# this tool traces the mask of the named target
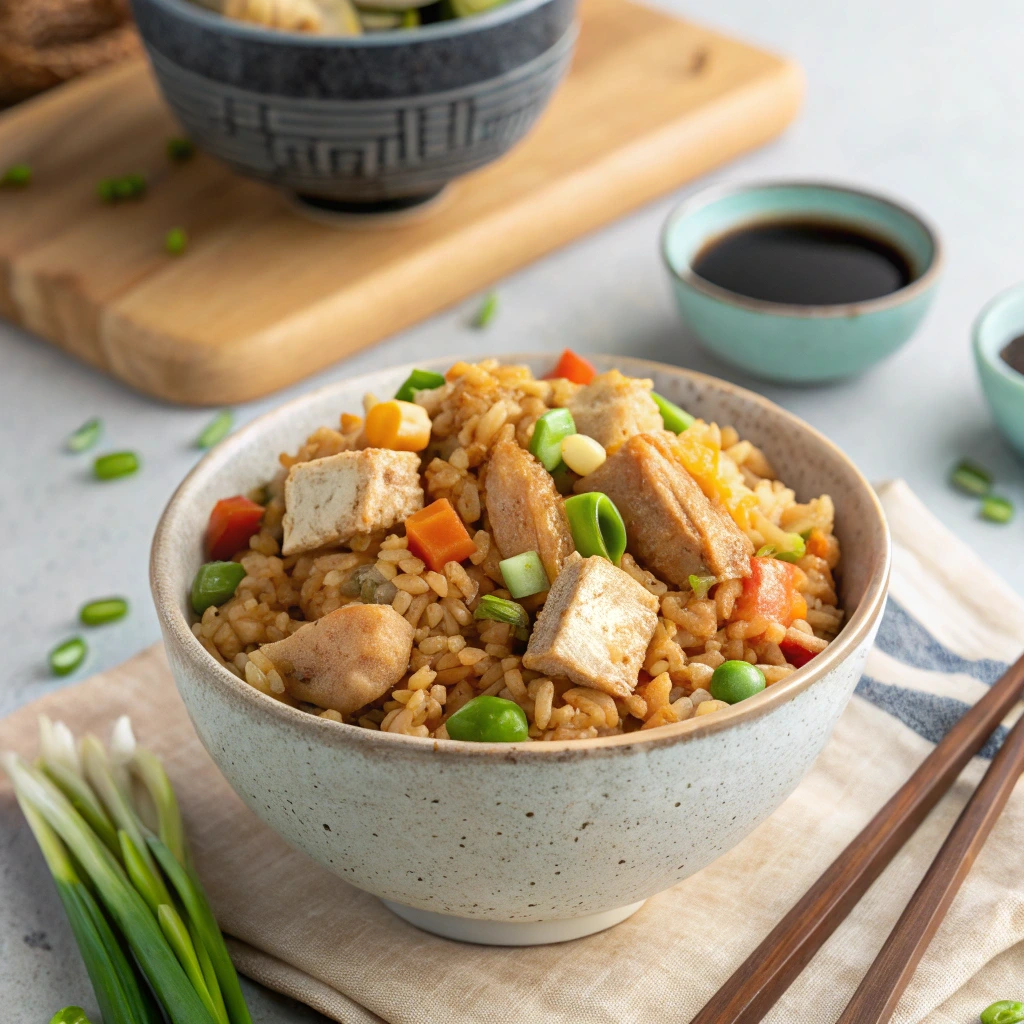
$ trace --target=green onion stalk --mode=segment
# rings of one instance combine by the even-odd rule
[[[14,784],[15,794],[51,872],[90,977],[105,1024],[252,1024],[237,977],[221,933],[190,860],[176,796],[158,757],[136,745],[128,718],[117,721],[109,749],[93,736],[85,736],[78,746],[66,725],[40,717],[40,757],[34,765],[13,754],[5,754],[0,763]]]

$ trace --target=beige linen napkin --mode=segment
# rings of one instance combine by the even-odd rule
[[[76,732],[106,733],[117,714],[130,712],[139,738],[163,757],[181,800],[198,866],[242,972],[349,1024],[376,1022],[686,1022],[922,759],[944,727],[989,685],[1024,643],[1024,605],[978,558],[939,525],[901,482],[880,488],[896,544],[890,609],[860,688],[823,753],[796,792],[744,842],[697,875],[649,901],[637,915],[605,933],[562,945],[516,949],[463,945],[422,933],[392,916],[376,899],[353,888],[289,847],[242,806],[202,749],[172,685],[162,651],[156,648],[80,685],[46,697],[0,722],[0,748],[33,752],[36,714],[64,718]],[[995,998],[1024,998],[1024,791],[1022,786],[1013,796],[895,1014],[897,1024],[969,1022]],[[773,1024],[825,1024],[836,1019],[987,765],[979,757],[768,1017]],[[23,827],[6,783],[0,786],[0,833]]]

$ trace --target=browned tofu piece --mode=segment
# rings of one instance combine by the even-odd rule
[[[389,605],[349,604],[327,614],[280,641],[265,645],[260,649],[285,676],[288,693],[294,698],[345,714],[349,714],[378,699],[399,681],[407,671],[415,632],[409,622]]]
[[[485,484],[485,500],[491,534],[504,560],[527,551],[537,551],[550,581],[556,578],[565,560],[575,549],[562,498],[558,493],[551,476],[537,460],[514,441],[506,440],[495,445],[487,465]]]
[[[630,437],[639,433],[662,430],[663,426],[661,415],[650,393],[653,385],[651,380],[626,377],[617,370],[612,370],[594,377],[590,384],[580,388],[569,400],[566,406],[572,414],[578,432],[592,437],[609,450],[614,450]]]
[[[627,697],[635,688],[646,652],[657,625],[658,600],[625,572],[600,556],[585,558],[576,557],[568,561],[552,586],[535,624],[523,662],[525,668],[552,676],[565,676],[579,685],[598,689],[617,697]]]
[[[626,526],[629,552],[642,564],[666,581],[685,587],[691,574],[728,579],[749,576],[753,545],[721,505],[708,499],[672,452],[668,434],[641,434],[630,439],[597,470],[576,483],[577,492],[599,491],[608,495],[618,508]]]
[[[390,528],[423,507],[424,496],[420,481],[420,457],[417,453],[367,448],[338,454],[293,465],[285,482],[282,552],[285,556],[347,541],[357,534]]]

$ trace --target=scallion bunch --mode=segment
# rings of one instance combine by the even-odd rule
[[[40,717],[41,755],[33,766],[14,754],[3,755],[2,766],[13,781],[16,796],[51,871],[91,980],[105,1024],[161,1024],[165,1019],[173,1024],[252,1024],[238,980],[220,931],[187,854],[183,826],[173,788],[157,756],[136,745],[129,720],[123,716],[115,725],[109,751],[93,736],[85,736],[77,746],[68,727]]]

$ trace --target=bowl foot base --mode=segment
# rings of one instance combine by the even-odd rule
[[[322,223],[346,225],[362,223],[404,221],[415,218],[425,210],[434,208],[446,196],[449,186],[444,186],[419,195],[367,201],[341,200],[298,194],[293,197],[293,204],[298,211]]]
[[[597,933],[624,921],[640,909],[645,901],[577,918],[535,922],[509,922],[473,919],[425,911],[388,900],[381,900],[383,904],[399,917],[418,928],[439,936],[465,942],[490,945],[528,946],[563,942]]]

